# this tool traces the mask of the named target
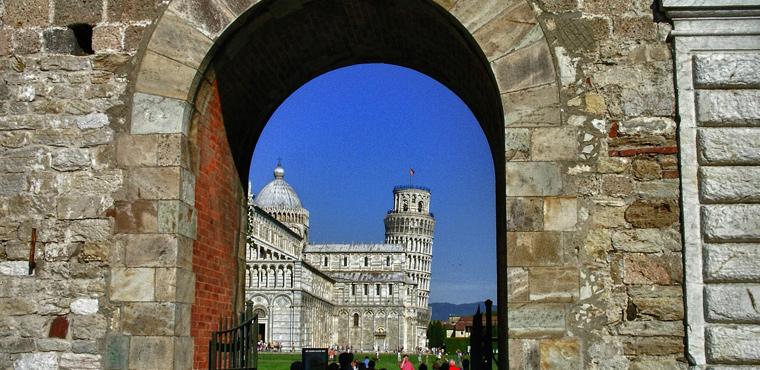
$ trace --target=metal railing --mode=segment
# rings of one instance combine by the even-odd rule
[[[257,364],[258,317],[252,313],[252,305],[248,304],[244,312],[236,316],[220,319],[218,331],[212,332],[212,336],[209,342],[209,370],[257,370]]]

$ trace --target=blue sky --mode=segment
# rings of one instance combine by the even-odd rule
[[[409,184],[409,167],[415,168],[413,183],[431,188],[431,209],[437,219],[434,239],[430,302],[464,303],[496,298],[494,173],[492,161],[485,137],[472,113],[456,95],[438,82],[413,70],[388,64],[362,64],[334,70],[312,80],[293,93],[270,118],[255,149],[250,172],[254,194],[273,178],[272,171],[278,158],[282,159],[286,179],[295,189],[304,205],[310,212],[310,238],[312,242],[382,242],[384,237],[383,217],[392,206],[393,186]]]

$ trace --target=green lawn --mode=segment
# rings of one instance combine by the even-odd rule
[[[301,353],[270,353],[264,352],[259,354],[258,359],[258,369],[263,370],[289,370],[292,362],[301,360]],[[397,370],[399,367],[396,354],[381,354],[379,363],[374,359],[375,353],[360,354],[354,354],[356,358],[363,359],[366,355],[376,362],[376,369],[386,368],[388,370]],[[429,355],[426,360],[424,354],[422,358],[427,364],[429,369],[432,369],[431,363],[435,360],[435,356]],[[418,364],[417,355],[412,354],[410,358],[416,370]],[[335,360],[337,363],[337,354]]]

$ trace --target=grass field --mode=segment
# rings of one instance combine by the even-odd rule
[[[258,354],[258,370],[289,370],[291,364],[295,361],[300,361],[301,357],[300,353],[270,353],[264,352]],[[381,354],[379,363],[376,359],[376,369],[397,370],[399,367],[396,354]],[[427,363],[429,369],[433,369],[430,365],[436,360],[435,356],[429,355],[425,361],[426,356],[422,355],[422,359]],[[365,355],[374,360],[375,353],[360,354],[355,354],[354,358],[363,359]],[[418,360],[416,355],[410,355],[410,359],[414,365],[416,370],[418,367]],[[337,355],[335,360],[337,363]]]

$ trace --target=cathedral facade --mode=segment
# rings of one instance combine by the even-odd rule
[[[255,198],[249,197],[245,292],[246,301],[252,302],[259,319],[259,332],[262,340],[286,350],[298,350],[304,347],[325,347],[334,345],[361,350],[394,351],[398,349],[411,349],[427,346],[426,330],[431,317],[428,303],[433,233],[435,221],[430,209],[430,190],[416,186],[399,186],[393,189],[393,207],[385,217],[385,243],[353,244],[309,244],[309,212],[303,207],[297,194],[285,180],[283,168],[278,164],[274,171],[274,179],[262,188]]]

